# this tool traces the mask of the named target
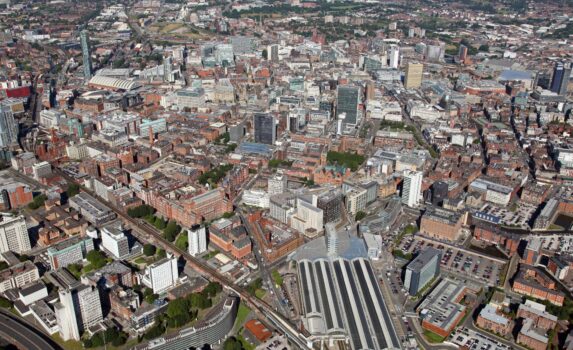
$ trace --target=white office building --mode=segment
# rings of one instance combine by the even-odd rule
[[[88,147],[87,143],[75,143],[74,141],[70,141],[70,145],[66,146],[66,153],[70,159],[79,160],[81,160],[88,157],[89,156]]]
[[[0,254],[9,251],[19,254],[30,250],[31,248],[30,240],[26,223],[25,217],[21,215],[17,216],[0,212]]]
[[[60,336],[64,341],[72,340],[80,340],[80,331],[75,307],[74,306],[72,291],[64,290],[59,291],[59,303],[55,304],[54,309],[59,330]]]
[[[389,62],[389,66],[394,69],[397,69],[400,65],[400,49],[397,45],[392,45],[390,48]]]
[[[39,123],[40,125],[46,128],[57,128],[61,119],[62,119],[66,116],[60,112],[56,110],[43,110],[40,112],[40,116]]]
[[[410,207],[416,206],[422,200],[422,196],[421,189],[422,185],[423,173],[421,172],[406,170],[404,173],[404,177],[402,191],[402,203]]]
[[[298,197],[297,201],[297,205],[296,214],[292,217],[291,222],[292,227],[296,230],[304,234],[312,236],[314,235],[309,233],[319,234],[323,231],[323,220],[324,215],[323,210],[318,208],[312,203],[309,202]]]
[[[188,234],[189,254],[195,256],[204,252],[207,250],[207,235],[205,226],[200,228],[188,230]]]
[[[245,190],[242,196],[243,204],[254,207],[264,208],[265,209],[270,207],[270,201],[269,194],[263,190],[255,189],[253,190]]]
[[[128,238],[125,234],[121,229],[115,225],[110,225],[102,228],[101,233],[102,245],[105,251],[109,252],[114,258],[119,259],[123,259],[130,254]]]
[[[37,163],[32,166],[33,175],[36,180],[38,180],[41,178],[47,177],[52,174],[52,170],[51,165],[50,163],[46,161],[42,161],[42,162]]]
[[[147,266],[141,279],[141,281],[144,285],[153,290],[153,293],[158,294],[162,293],[166,291],[177,284],[178,278],[178,272],[177,259],[173,257],[168,257],[148,266]]]
[[[277,173],[268,178],[268,189],[267,191],[269,196],[272,196],[276,194],[280,194],[285,192],[287,188],[287,177],[285,174],[281,173]]]
[[[365,189],[355,186],[357,187],[352,187],[346,191],[345,196],[346,210],[354,217],[359,211],[363,211],[366,207],[368,202],[368,191]]]
[[[98,289],[87,285],[80,285],[69,289],[59,291],[60,302],[55,305],[55,311],[56,317],[60,330],[60,335],[64,341],[72,339],[75,340],[80,340],[81,334],[90,327],[100,323],[103,319],[102,307]]]

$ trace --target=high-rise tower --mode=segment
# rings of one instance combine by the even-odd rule
[[[555,66],[552,79],[551,86],[551,91],[556,93],[560,95],[567,95],[567,89],[569,81],[571,74],[572,67],[570,62],[558,62]]]

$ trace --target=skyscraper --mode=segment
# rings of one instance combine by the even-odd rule
[[[317,200],[317,207],[323,210],[323,219],[324,223],[328,223],[337,221],[342,217],[343,203],[343,196],[342,192],[338,189],[333,189],[320,195]]]
[[[18,136],[18,127],[14,119],[13,113],[10,107],[4,104],[0,104],[0,147],[7,147],[17,142]]]
[[[0,253],[2,253],[10,251],[19,254],[30,250],[31,248],[30,240],[24,216],[15,216],[8,214],[0,214]]]
[[[422,172],[417,172],[408,170],[404,172],[404,178],[402,188],[402,203],[410,207],[414,207],[420,202],[422,198],[421,189],[423,176]]]
[[[89,35],[86,29],[80,32],[80,39],[82,51],[83,61],[84,76],[85,80],[89,80],[92,76],[92,71],[91,52],[90,48]]]
[[[438,276],[440,264],[441,254],[440,250],[430,247],[425,250],[421,253],[407,266],[404,282],[404,286],[408,291],[410,295],[414,296],[428,284],[434,277]]]
[[[398,68],[400,64],[400,51],[398,46],[394,45],[393,44],[390,48],[389,66],[394,69]]]
[[[468,47],[462,44],[461,43],[458,51],[458,55],[461,62],[464,63],[467,59],[468,51]]]
[[[423,71],[423,64],[419,63],[408,63],[405,73],[404,86],[407,89],[418,88],[421,86]]]
[[[63,340],[70,340],[68,339],[80,340],[82,332],[102,321],[103,317],[101,302],[98,289],[87,285],[78,284],[64,290],[59,290],[59,297],[60,301],[55,306],[56,319],[60,329],[60,334]]]
[[[271,114],[265,113],[256,113],[254,116],[254,134],[256,143],[260,143],[272,145],[276,142],[276,123],[275,118]]]
[[[279,46],[276,44],[272,44],[267,46],[267,60],[271,61],[272,62],[278,62],[279,60],[279,55],[278,50],[279,52]]]
[[[357,118],[358,112],[359,96],[360,92],[358,87],[352,86],[338,86],[337,93],[337,118],[344,112],[346,116],[343,122],[345,124],[357,124]]]
[[[560,95],[567,95],[567,89],[569,81],[571,75],[572,67],[570,62],[558,62],[555,66],[553,74],[551,85],[551,91],[556,93]]]
[[[172,57],[168,56],[170,57],[164,57],[163,62],[163,78],[164,82],[174,82],[174,78],[172,73],[173,69],[172,61]]]
[[[268,189],[267,191],[270,197],[271,196],[277,194],[279,194],[284,193],[287,188],[287,176],[280,172],[268,178]]]
[[[153,293],[159,294],[166,291],[177,284],[179,275],[178,271],[177,258],[171,257],[166,258],[147,266],[141,279],[142,283],[153,290]]]
[[[127,257],[130,253],[129,243],[128,238],[124,233],[121,228],[114,225],[109,225],[101,229],[101,235],[102,241],[101,245],[105,251],[110,253],[114,257],[117,259],[123,259]]]
[[[189,254],[195,256],[204,252],[207,250],[207,236],[205,227],[197,227],[199,228],[189,230],[188,232]]]

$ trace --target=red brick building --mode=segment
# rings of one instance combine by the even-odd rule
[[[524,265],[522,264],[518,273],[514,280],[512,288],[514,292],[521,294],[526,295],[542,300],[547,300],[553,304],[559,306],[563,306],[565,295],[557,289],[556,283],[550,278],[531,266]]]
[[[504,336],[510,333],[513,327],[513,322],[507,317],[499,312],[496,307],[491,304],[487,304],[481,311],[476,320],[477,326],[481,328]]]

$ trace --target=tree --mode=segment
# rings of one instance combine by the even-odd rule
[[[154,208],[148,205],[144,204],[133,208],[129,208],[127,212],[129,216],[135,218],[139,218],[151,216],[154,214],[155,210]]]
[[[168,322],[168,327],[173,328],[175,328],[183,326],[188,323],[191,319],[190,317],[191,315],[190,313],[186,313],[184,314],[179,314],[173,317],[168,319],[167,324]]]
[[[47,196],[43,194],[41,194],[33,198],[32,202],[28,204],[28,208],[32,209],[33,210],[37,209],[42,206],[47,198]]]
[[[9,300],[7,298],[3,297],[0,296],[0,307],[3,308],[9,309],[10,308],[13,306],[13,303]]]
[[[487,44],[483,44],[479,46],[478,50],[484,52],[488,52],[489,50],[489,46]]]
[[[101,251],[95,250],[91,250],[86,256],[86,258],[91,265],[93,270],[94,269],[98,269],[106,265],[107,261],[105,256]]]
[[[166,256],[166,251],[162,249],[157,249],[156,256],[157,254],[158,259],[162,259],[166,257],[167,255]]]
[[[150,340],[159,337],[165,332],[165,328],[162,323],[158,323],[152,327],[148,332],[144,334],[144,338],[147,340]]]
[[[153,304],[159,297],[159,295],[157,294],[150,294],[145,297],[145,301],[149,304]]]
[[[261,278],[258,278],[246,287],[247,291],[252,295],[255,295],[255,293],[258,289],[262,288],[263,282]]]
[[[179,315],[185,315],[187,314],[190,307],[189,301],[187,299],[183,298],[178,298],[176,299],[171,301],[168,305],[166,312],[167,316],[171,318],[175,317]]]
[[[168,224],[165,227],[163,231],[163,237],[169,241],[169,242],[173,242],[176,238],[181,229],[181,227],[177,225],[176,221],[170,220]]]
[[[79,185],[75,183],[70,183],[66,191],[67,197],[70,198],[80,193],[80,187]]]
[[[267,60],[268,58],[268,53],[267,49],[263,49],[262,51],[262,55],[263,59]]]
[[[212,303],[210,299],[207,297],[206,293],[192,293],[187,297],[191,307],[193,307],[201,309],[205,309],[211,307]]]
[[[154,245],[150,244],[145,244],[143,250],[144,254],[149,257],[155,255],[156,251],[156,247]]]
[[[158,216],[155,220],[154,225],[157,229],[162,230],[166,228],[166,222],[163,218],[159,217]]]
[[[226,339],[223,345],[223,350],[243,350],[243,347],[241,341],[240,341],[236,338],[232,336]]]
[[[70,264],[65,268],[77,278],[79,278],[81,275],[82,266],[78,264]]]
[[[367,214],[366,213],[362,211],[358,211],[356,214],[355,219],[355,221],[359,221],[366,217]]]
[[[209,297],[213,297],[223,290],[221,284],[215,282],[209,282],[209,284],[205,287],[203,291],[206,292]]]
[[[327,161],[330,163],[334,163],[340,166],[344,166],[349,168],[353,171],[356,171],[360,165],[364,162],[365,158],[364,156],[353,153],[339,152],[329,151],[327,154]]]

